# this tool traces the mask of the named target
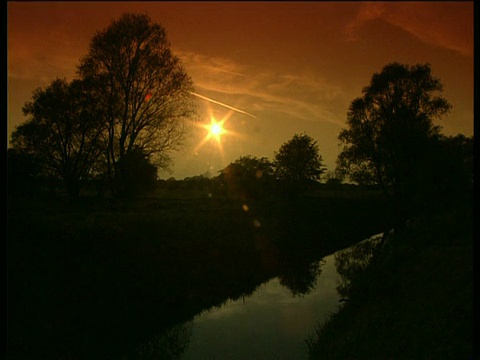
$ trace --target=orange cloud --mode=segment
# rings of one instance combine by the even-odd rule
[[[353,41],[357,40],[359,29],[366,23],[373,20],[379,19],[403,29],[423,42],[458,52],[465,56],[473,57],[473,2],[451,2],[445,3],[423,2],[401,2],[379,3],[374,2],[361,4],[355,18],[346,25],[345,31],[348,40]]]
[[[285,114],[293,118],[311,122],[328,122],[341,126],[344,121],[334,114],[334,104],[344,95],[339,85],[331,84],[323,79],[299,72],[279,73],[273,70],[255,68],[237,63],[227,58],[211,57],[190,52],[176,51],[195,84],[196,91],[209,98],[234,107],[250,114],[258,114],[265,112]]]

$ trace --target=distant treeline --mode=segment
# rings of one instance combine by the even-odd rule
[[[225,195],[252,197],[259,197],[273,191],[280,191],[298,195],[302,194],[318,185],[325,170],[317,143],[313,138],[305,134],[295,134],[292,139],[282,145],[272,161],[265,157],[259,158],[250,155],[242,156],[219,172],[219,175],[211,179],[202,175],[187,178],[181,182],[189,185],[181,187],[189,190],[195,189],[199,190],[208,188],[210,193]],[[12,148],[8,150],[8,184],[9,194],[13,196],[31,196],[35,194],[43,194],[72,195],[68,190],[68,186],[58,173],[45,171],[43,159],[19,149]],[[133,152],[124,166],[122,183],[128,192],[124,192],[120,195],[132,197],[149,195],[163,187],[162,182],[157,176],[157,168],[144,157],[141,152]],[[86,177],[79,182],[76,197],[83,195],[105,197],[118,197],[118,193],[111,191],[109,184],[111,180],[102,173]],[[171,179],[168,181],[169,188],[180,189],[180,183]],[[332,185],[342,181],[329,174],[327,182]]]
[[[275,195],[283,189],[282,184],[277,181],[271,179],[264,182],[258,180],[246,185],[238,181],[226,180],[223,175],[215,177],[207,177],[203,175],[199,175],[178,180],[172,177],[158,180],[155,194],[162,194],[166,196],[170,193],[173,197],[179,193],[187,191],[200,196],[216,196],[221,195],[235,197],[249,197],[253,194],[257,197]],[[360,196],[382,196],[382,189],[377,185],[360,185],[353,183],[343,183],[330,179],[324,182],[312,183],[307,191],[303,195],[314,196],[318,195],[327,196]]]

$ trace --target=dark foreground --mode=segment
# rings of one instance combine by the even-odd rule
[[[203,310],[251,293],[262,283],[276,276],[302,276],[302,272],[311,262],[387,228],[391,213],[381,200],[373,198],[313,198],[293,199],[273,198],[252,202],[213,197],[209,198],[176,200],[160,199],[146,199],[133,202],[120,202],[85,199],[73,206],[61,201],[16,201],[10,203],[8,217],[8,359],[116,359],[177,358],[185,348],[185,339],[177,325],[189,320]]]
[[[377,250],[371,263],[366,269],[352,272],[344,271],[352,279],[344,306],[317,329],[317,334],[309,341],[310,359],[475,359],[473,345],[473,218],[471,202],[467,200],[442,209],[433,209],[428,213],[412,219],[405,230],[393,234],[383,248]],[[351,265],[355,263],[356,254],[352,253]]]

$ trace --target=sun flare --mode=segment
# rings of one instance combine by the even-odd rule
[[[218,142],[221,140],[221,135],[225,134],[227,132],[226,131],[223,126],[223,121],[221,121],[217,122],[214,118],[211,118],[211,122],[207,127],[208,132],[208,137],[210,138],[214,137]]]
[[[210,120],[211,121],[199,124],[195,124],[196,127],[201,128],[205,131],[204,135],[193,151],[195,155],[206,143],[210,142],[216,145],[216,146],[223,157],[223,146],[225,142],[225,137],[232,136],[238,136],[240,135],[224,126],[229,120],[233,113],[233,109],[220,120],[217,120],[210,110]]]

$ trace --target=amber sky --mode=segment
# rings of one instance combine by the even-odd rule
[[[103,29],[124,12],[145,13],[165,27],[174,52],[180,59],[194,82],[197,93],[253,115],[233,112],[225,124],[226,128],[237,135],[223,136],[221,152],[213,140],[196,150],[205,134],[205,129],[195,127],[189,132],[184,150],[171,154],[175,162],[172,174],[160,173],[163,179],[174,175],[177,179],[209,172],[213,175],[243,154],[273,159],[273,153],[296,133],[306,133],[316,139],[328,170],[333,170],[339,150],[337,137],[345,122],[349,104],[369,82],[373,73],[381,71],[383,66],[394,61],[407,64],[431,63],[434,76],[439,77],[444,85],[444,95],[453,106],[453,111],[438,122],[446,135],[473,135],[473,80],[474,60],[473,55],[474,11],[473,2],[11,2],[7,3],[8,89],[8,109],[7,132],[9,137],[13,128],[24,120],[20,107],[31,98],[34,88],[47,86],[56,78],[73,79],[80,58],[88,52],[89,43],[95,32]],[[208,108],[219,120],[232,110],[197,97],[202,122],[209,122]]]

